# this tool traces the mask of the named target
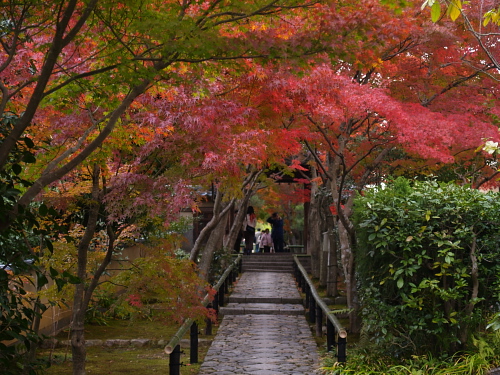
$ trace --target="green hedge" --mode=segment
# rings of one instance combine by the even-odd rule
[[[356,248],[356,258],[365,334],[395,355],[416,354],[429,352],[449,354],[467,348],[474,333],[483,329],[492,313],[499,310],[500,284],[499,240],[500,234],[500,194],[492,192],[486,193],[452,184],[445,184],[434,182],[411,182],[399,177],[384,188],[371,189],[357,199],[355,206],[355,221],[357,226],[358,242]],[[476,288],[477,298],[472,294]]]

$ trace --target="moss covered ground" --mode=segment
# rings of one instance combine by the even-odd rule
[[[163,347],[155,345],[137,348],[132,346],[122,347],[92,346],[87,348],[87,357],[86,368],[87,374],[133,374],[138,375],[158,373],[169,374],[169,356],[163,352]],[[106,325],[87,325],[85,335],[86,340],[98,339],[102,340],[117,339],[147,339],[168,341],[175,333],[180,326],[173,324],[168,324],[147,320],[130,321],[124,320],[112,320]],[[48,375],[66,375],[72,372],[71,347],[60,347],[50,350],[39,350],[40,357],[49,358],[52,364],[44,373]],[[181,368],[181,375],[193,375],[197,373],[211,342],[215,335],[217,326],[213,326],[213,335],[203,335],[204,327],[200,327],[199,364],[189,364],[189,344],[181,345],[183,353],[180,360],[185,364]],[[67,340],[69,332],[65,330],[55,337],[59,340]],[[184,338],[189,340],[189,331]]]

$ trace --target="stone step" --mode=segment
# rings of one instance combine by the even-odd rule
[[[249,297],[229,296],[228,303],[237,303],[241,304],[245,303],[250,304],[258,303],[269,304],[269,303],[276,304],[302,304],[303,302],[302,298],[298,297]]]
[[[289,262],[257,262],[251,261],[253,262],[243,262],[242,264],[243,268],[245,266],[259,266],[278,267],[284,267],[282,266],[289,267],[293,267],[293,263]]]
[[[305,311],[303,306],[298,304],[287,304],[265,303],[246,303],[242,304],[236,303],[230,303],[225,307],[219,307],[219,315],[223,316],[228,315],[299,315],[303,315]]]
[[[252,263],[248,264],[246,263],[242,265],[242,269],[244,270],[247,268],[256,268],[273,270],[274,269],[284,269],[293,270],[293,265],[291,264],[268,264]]]
[[[293,272],[293,260],[291,255],[286,253],[264,253],[262,254],[255,254],[248,256],[244,256],[242,263],[242,272],[268,272],[291,273]]]
[[[244,269],[241,271],[246,272],[269,272],[271,271],[277,273],[293,273],[293,269],[283,269],[277,270],[273,269],[255,268],[247,268],[249,269]]]
[[[250,255],[245,255],[243,256],[243,260],[250,259],[264,259],[268,260],[273,259],[293,259],[292,255],[289,253],[253,253]]]
[[[277,253],[279,254],[273,253],[251,253],[253,254],[243,256],[243,259],[249,259],[253,258],[260,259],[288,259],[292,259],[292,255],[291,254],[283,253]]]

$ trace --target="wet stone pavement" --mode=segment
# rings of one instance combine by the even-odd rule
[[[222,375],[242,375],[246,374],[265,375],[283,375],[316,374],[319,367],[317,347],[305,318],[300,296],[291,274],[267,272],[248,272],[242,274],[229,298],[227,306],[221,308],[220,313],[223,317],[220,327],[200,369],[199,375],[217,374]]]

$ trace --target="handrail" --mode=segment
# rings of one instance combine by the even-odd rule
[[[171,354],[179,343],[187,331],[190,328],[194,321],[192,318],[188,318],[184,323],[174,335],[164,349],[166,354]],[[221,287],[224,283],[231,272],[238,264],[241,260],[243,254],[239,254],[233,262],[226,270],[220,278],[217,284],[211,288],[215,289],[218,292]],[[210,299],[209,293],[204,298],[202,303],[205,308],[209,303]]]
[[[338,347],[338,357],[340,362],[345,361],[346,357],[345,351],[346,345],[347,332],[332,311],[328,307],[318,294],[314,285],[308,276],[308,274],[298,259],[297,255],[293,255],[295,264],[302,277],[302,280],[307,284],[307,288],[302,288],[302,290],[307,289],[306,296],[306,301],[311,297],[307,295],[309,293],[314,299],[315,305],[309,309],[315,308],[313,309],[319,308],[318,312],[322,312],[326,317],[327,321],[331,324],[337,333],[339,338]],[[328,350],[330,350],[331,343],[329,341],[328,346]],[[327,332],[329,327],[327,323]]]
[[[239,254],[230,266],[228,267],[219,280],[219,282],[212,288],[218,291],[224,282],[225,280],[229,275],[233,268],[235,268],[241,260],[242,258],[242,254]],[[207,299],[208,295],[204,298]]]
[[[298,260],[296,255],[294,255],[294,259],[299,269],[304,277],[306,282],[311,289],[311,293],[319,307],[320,307],[334,326],[339,334],[340,337],[345,338],[347,337],[347,332],[338,320],[337,318],[331,311],[318,294],[314,285],[308,276],[307,272]]]

